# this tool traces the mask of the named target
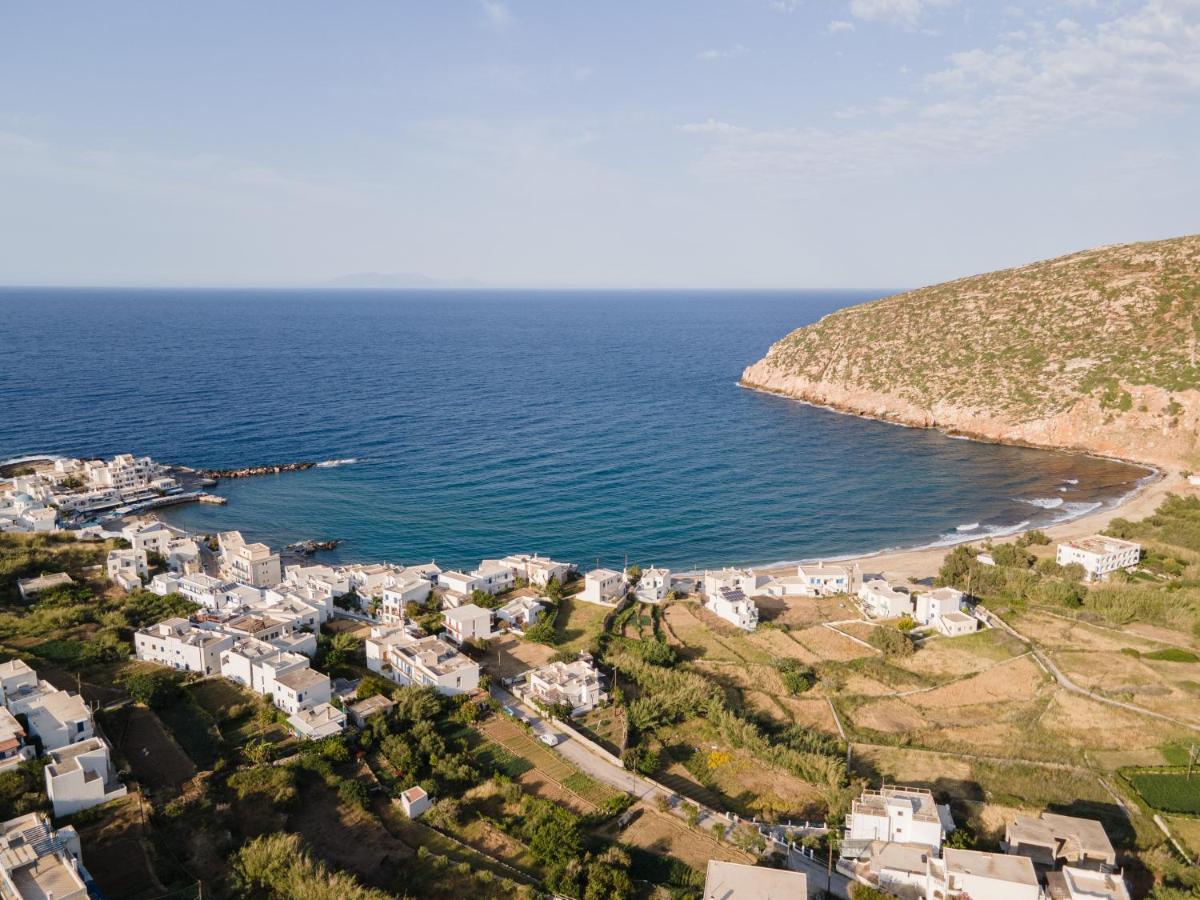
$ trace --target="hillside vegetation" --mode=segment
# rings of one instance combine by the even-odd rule
[[[1196,433],[1200,423],[1200,239],[1200,235],[1161,241],[1099,248],[1048,261],[923,288],[842,310],[789,334],[743,374],[742,384],[853,413],[928,427],[941,427],[988,439],[1093,451],[1158,464],[1200,468]]]

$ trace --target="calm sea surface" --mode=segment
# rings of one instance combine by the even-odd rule
[[[1053,521],[1113,500],[1133,488],[1144,472],[1124,465],[1057,453],[985,445],[839,415],[736,387],[740,372],[788,330],[875,295],[851,292],[385,292],[0,289],[0,459],[42,452],[97,456],[129,451],[180,464],[221,467],[300,460],[354,460],[301,473],[224,483],[227,507],[185,506],[165,513],[171,521],[203,530],[239,527],[251,538],[281,544],[307,538],[341,538],[346,543],[326,558],[464,564],[505,552],[536,551],[584,564],[632,561],[677,567],[792,560],[922,544]]]

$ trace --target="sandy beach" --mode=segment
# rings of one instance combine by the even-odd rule
[[[1191,484],[1177,472],[1160,475],[1118,505],[1083,516],[1077,519],[1040,529],[1055,543],[1089,535],[1102,530],[1113,518],[1139,519],[1151,515],[1168,493],[1187,495],[1200,495],[1200,487]],[[846,564],[857,562],[865,574],[880,574],[890,580],[903,582],[911,578],[921,579],[930,578],[936,574],[944,557],[953,547],[940,546],[878,553],[838,560]],[[754,570],[775,576],[794,573],[795,566],[758,568]],[[1015,533],[1001,538],[995,538],[995,542],[1010,541],[1017,537]],[[969,546],[979,546],[982,540],[962,542]]]

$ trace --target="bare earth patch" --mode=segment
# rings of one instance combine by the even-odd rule
[[[921,730],[928,727],[928,723],[917,710],[902,700],[891,698],[868,702],[853,713],[853,720],[858,726],[881,732],[898,733]]]

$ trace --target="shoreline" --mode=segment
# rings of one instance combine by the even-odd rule
[[[840,554],[789,563],[740,566],[755,572],[775,576],[793,571],[799,565],[824,561],[844,563],[869,563],[875,567],[871,572],[896,580],[929,578],[935,574],[945,556],[958,546],[978,546],[989,540],[996,541],[1011,539],[1033,530],[1040,530],[1053,541],[1070,540],[1099,532],[1114,518],[1130,516],[1138,518],[1150,515],[1168,493],[1188,492],[1193,487],[1180,473],[1171,473],[1161,465],[1081,448],[1041,445],[1018,441],[1005,441],[934,425],[922,425],[818,403],[738,379],[736,386],[834,413],[912,429],[939,431],[948,438],[1001,446],[1013,446],[1117,462],[1147,470],[1138,485],[1111,506],[1096,509],[1072,519],[1044,526],[1017,527],[1008,532],[908,548],[886,548],[861,554]]]
[[[1053,525],[1020,529],[1001,536],[992,535],[958,541],[943,545],[880,550],[865,553],[823,557],[824,562],[858,563],[866,574],[877,574],[894,581],[904,581],[910,578],[923,579],[935,576],[945,556],[959,546],[980,546],[990,539],[996,542],[1014,538],[1031,530],[1041,530],[1055,543],[1087,536],[1099,532],[1115,518],[1143,518],[1152,514],[1168,493],[1200,493],[1181,475],[1155,470],[1141,485],[1115,504]],[[794,573],[797,564],[773,564],[743,567],[758,573],[775,576]]]

